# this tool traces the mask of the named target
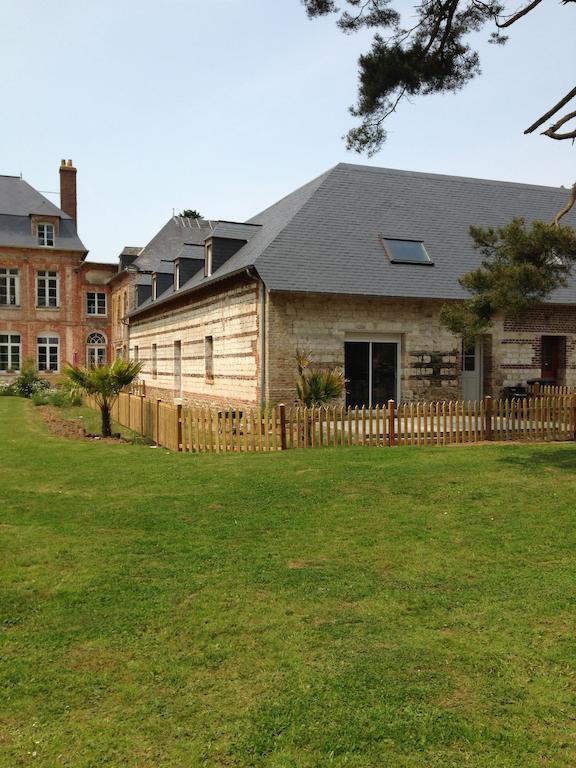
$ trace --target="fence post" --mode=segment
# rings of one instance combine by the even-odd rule
[[[492,397],[488,395],[485,398],[485,425],[484,432],[485,440],[489,441],[493,440],[492,414],[493,412],[493,404]]]
[[[284,451],[287,449],[286,422],[285,404],[281,403],[279,406],[280,426],[280,430],[281,450]]]
[[[177,452],[183,452],[182,437],[182,405],[178,404],[176,409],[177,429]]]
[[[140,394],[140,431],[142,435],[145,435],[145,421],[144,416],[145,396]]]
[[[395,400],[389,400],[387,405],[388,413],[388,422],[389,442],[389,446],[392,447],[396,444],[395,421]]]
[[[157,398],[156,405],[156,434],[155,441],[157,445],[159,445],[160,427],[160,408],[161,398]]]

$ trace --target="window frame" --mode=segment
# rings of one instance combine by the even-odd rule
[[[60,370],[60,339],[59,335],[51,332],[46,332],[36,337],[36,351],[37,367],[39,372],[50,373],[58,373]],[[52,367],[52,362],[51,357],[53,348],[56,348],[56,367]],[[41,349],[43,349],[46,357],[45,367],[42,367],[40,356]]]
[[[434,266],[434,263],[425,245],[423,240],[416,238],[403,238],[380,235],[381,244],[388,259],[391,264],[397,264],[415,266]],[[419,245],[427,258],[424,260],[416,260],[399,258],[395,258],[389,243],[394,242],[410,243]]]
[[[108,305],[107,296],[106,292],[98,291],[86,291],[86,315],[92,317],[106,317],[108,314]],[[94,304],[96,311],[94,312],[89,312],[89,307],[90,295],[92,295],[96,298],[94,300]],[[99,297],[104,297],[104,311],[102,312],[98,311],[99,305]]]
[[[157,344],[153,343],[151,346],[151,375],[153,379],[157,379],[158,375],[158,369],[157,362],[158,364],[157,349]]]
[[[53,248],[55,244],[55,226],[53,222],[43,221],[39,221],[36,225],[36,232],[38,245],[41,247],[48,247]],[[51,238],[48,234],[48,231],[47,227],[51,229]],[[43,233],[41,236],[41,229],[42,228]],[[51,239],[51,243],[47,241]]]
[[[0,267],[0,282],[5,281],[5,293],[7,300],[5,303],[0,300],[0,308],[20,307],[20,283],[21,279],[20,274],[20,269],[13,267]],[[13,285],[14,302],[9,301],[11,292],[10,287],[11,282]]]
[[[214,383],[214,338],[212,335],[204,336],[204,352],[205,374],[205,379],[206,383]]]
[[[36,270],[36,309],[50,309],[54,310],[60,308],[60,278],[58,270]],[[49,302],[50,298],[49,292],[50,288],[49,283],[50,279],[55,281],[55,304],[46,303],[41,305],[40,300],[41,295],[40,284],[42,280],[44,283],[44,287],[42,292],[44,293],[44,300]]]
[[[0,331],[0,367],[0,373],[5,373],[9,371],[21,371],[22,353],[22,334],[17,333],[13,333],[9,331]],[[1,348],[5,346],[6,348],[6,358],[7,368],[2,368],[2,359]],[[18,349],[17,355],[18,359],[17,365],[13,365],[13,351],[16,346]],[[7,341],[5,342],[1,341],[1,339],[6,335]],[[13,340],[17,338],[17,343]]]
[[[92,331],[86,338],[86,366],[89,368],[99,367],[108,363],[108,342],[105,334],[100,331]],[[96,341],[94,337],[100,337],[101,341]],[[92,354],[94,357],[94,364],[92,363],[91,358]]]
[[[205,245],[205,253],[204,276],[208,277],[212,275],[213,263],[213,243],[208,241]]]

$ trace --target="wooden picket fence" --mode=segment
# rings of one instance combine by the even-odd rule
[[[559,386],[545,385],[540,387],[539,391],[534,396],[546,396],[550,397],[566,396],[576,394],[576,389],[566,386]]]
[[[564,441],[576,439],[576,395],[546,395],[531,398],[508,400],[454,401],[403,403],[396,405],[394,401],[374,408],[316,407],[311,408],[278,406],[270,409],[258,409],[241,406],[224,408],[183,406],[152,399],[140,394],[122,393],[114,405],[111,417],[119,424],[173,451],[208,453],[253,452],[270,452],[296,448],[310,448],[356,446],[442,446],[492,441]],[[86,398],[87,405],[95,406],[91,398]]]

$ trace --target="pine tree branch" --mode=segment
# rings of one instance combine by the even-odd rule
[[[538,5],[543,1],[541,0],[534,0],[530,4],[516,13],[508,19],[505,22],[501,23],[496,20],[496,26],[500,29],[506,28],[511,26],[517,21],[521,18],[529,13]]]

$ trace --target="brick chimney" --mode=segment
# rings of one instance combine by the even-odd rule
[[[76,176],[77,170],[73,165],[70,159],[66,160],[62,159],[60,167],[60,208],[72,217],[75,222],[77,221],[77,205],[76,182]]]

